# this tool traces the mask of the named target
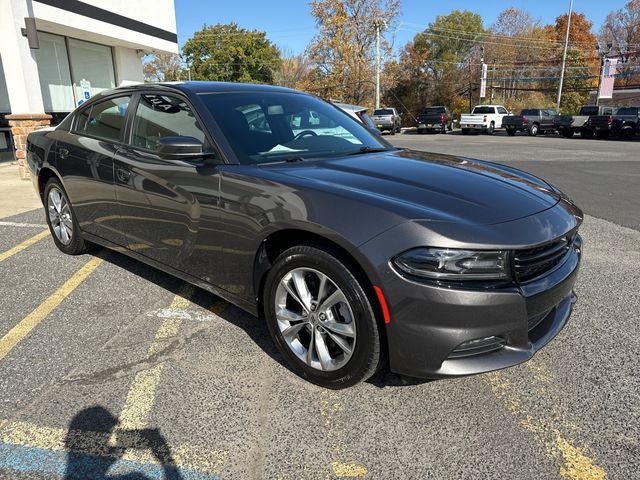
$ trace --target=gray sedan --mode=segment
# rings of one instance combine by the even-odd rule
[[[99,94],[73,112],[57,128],[28,136],[28,160],[35,186],[43,201],[55,245],[66,254],[83,254],[96,244],[114,249],[207,290],[264,319],[286,364],[298,375],[328,388],[345,388],[370,377],[384,365],[400,374],[432,378],[473,374],[523,363],[558,334],[568,320],[575,298],[573,291],[581,255],[580,225],[583,213],[565,195],[543,180],[508,167],[466,158],[396,149],[340,109],[316,97],[284,88],[239,84],[192,82],[124,87]]]

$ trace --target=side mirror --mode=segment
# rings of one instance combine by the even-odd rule
[[[190,160],[202,158],[208,155],[203,152],[203,143],[194,137],[184,136],[170,136],[160,138],[156,150],[156,154],[161,158],[167,160]]]

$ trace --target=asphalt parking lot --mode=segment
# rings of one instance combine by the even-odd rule
[[[45,232],[44,212],[40,209],[0,220],[0,479],[92,478],[275,479],[281,480],[351,478],[386,479],[605,479],[640,479],[640,383],[638,379],[640,342],[640,226],[637,215],[640,172],[640,142],[612,142],[521,137],[402,134],[387,138],[396,145],[501,161],[548,178],[579,202],[587,214],[582,230],[585,251],[573,317],[558,337],[526,364],[503,371],[461,379],[426,382],[383,373],[368,382],[344,391],[329,391],[304,382],[286,369],[262,322],[218,298],[115,252],[100,250],[76,258],[62,255]]]

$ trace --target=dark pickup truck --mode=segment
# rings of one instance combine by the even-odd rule
[[[588,124],[588,122],[591,117],[607,115],[612,115],[615,107],[599,106],[583,106],[577,115],[561,115],[556,118],[555,126],[560,134],[570,139],[575,133],[579,132],[583,138],[592,138],[594,134],[593,130]]]
[[[444,106],[430,106],[424,108],[421,113],[417,117],[417,133],[421,134],[427,131],[433,130],[441,133],[445,133],[452,130],[453,126],[453,118],[448,108]]]
[[[525,109],[520,112],[520,115],[508,116],[503,118],[502,125],[506,130],[509,136],[514,136],[519,131],[527,132],[530,136],[535,136],[539,133],[553,132],[556,130],[555,121],[558,114],[555,110],[549,109],[542,109],[537,108],[533,109]]]
[[[618,136],[621,138],[630,139],[640,132],[640,107],[621,107],[612,115],[602,115],[591,117],[588,122],[589,128],[594,131],[597,136],[601,138],[605,138],[609,136]]]

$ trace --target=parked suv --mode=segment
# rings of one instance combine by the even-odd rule
[[[417,133],[421,134],[427,131],[433,130],[441,133],[445,133],[452,130],[452,125],[453,119],[451,113],[447,107],[443,106],[430,106],[424,108],[417,118]]]
[[[383,108],[374,110],[372,117],[372,119],[377,128],[382,132],[389,131],[392,135],[401,131],[401,117],[395,108]]]
[[[503,124],[509,136],[514,136],[517,131],[527,132],[530,136],[535,136],[540,133],[552,132],[556,130],[555,123],[555,119],[558,115],[557,111],[550,109],[523,109],[518,116],[508,116],[503,119]]]

